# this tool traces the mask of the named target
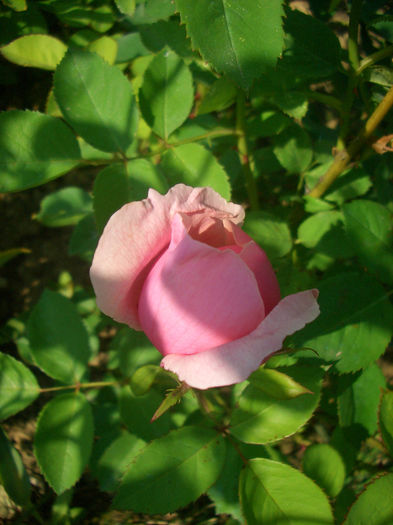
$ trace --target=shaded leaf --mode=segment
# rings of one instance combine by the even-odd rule
[[[88,336],[85,326],[77,312],[75,305],[68,299],[62,295],[45,289],[40,299],[31,312],[28,322],[28,335],[32,354],[37,365],[47,374],[51,377],[67,383],[77,383],[87,373],[87,362],[89,358],[89,347]]]
[[[144,118],[148,124],[160,137],[167,139],[170,134],[182,124],[190,113],[193,101],[193,82],[191,73],[183,60],[170,51],[164,51],[153,58],[145,72],[142,86],[139,92],[140,107]]]
[[[196,2],[190,2],[186,0],[176,0],[176,5],[180,13],[182,21],[185,23],[194,48],[198,49],[205,60],[211,63],[217,71],[225,73],[244,89],[248,89],[254,78],[261,75],[267,68],[274,67],[283,45],[282,14],[282,0],[244,0],[240,3],[226,0],[200,0]]]
[[[0,420],[5,419],[19,412],[32,403],[37,398],[40,389],[35,377],[29,369],[21,362],[6,354],[0,353]]]
[[[79,393],[72,393],[58,396],[45,405],[38,418],[34,444],[35,456],[46,479],[57,494],[61,494],[76,483],[82,474],[90,456],[93,440],[94,429],[92,412],[89,404],[83,395]]]
[[[66,119],[85,140],[98,149],[110,152],[121,151],[125,152],[133,141],[137,123],[137,111],[130,83],[117,67],[111,66],[96,54],[74,48],[68,51],[56,71],[54,79],[54,90],[56,99]]]
[[[74,135],[67,125],[60,120],[56,118],[36,112],[14,110],[0,113],[0,192],[19,191],[43,184],[64,174],[77,165],[80,159],[80,152],[78,144]]]
[[[186,144],[168,150],[163,156],[160,166],[165,176],[172,185],[182,182],[192,186],[210,186],[228,200],[230,199],[230,186],[227,174],[211,152],[198,144]]]
[[[77,223],[92,210],[92,200],[89,194],[80,188],[76,187],[67,187],[52,193],[43,198],[40,204],[40,210],[36,217],[38,221],[49,227],[57,227],[73,225]]]
[[[305,451],[302,461],[304,473],[318,484],[327,494],[331,498],[336,497],[343,487],[346,475],[345,466],[339,453],[331,445],[318,443],[310,446]]]
[[[225,443],[222,437],[215,430],[201,427],[185,427],[171,432],[167,435],[150,443],[132,462],[115,496],[114,507],[120,509],[131,509],[137,512],[160,513],[168,512],[183,506],[196,499],[202,494],[216,481],[223,466],[225,458]]]

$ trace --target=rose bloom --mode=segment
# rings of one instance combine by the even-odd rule
[[[177,374],[178,378],[194,388],[203,389],[233,384],[243,381],[273,353],[280,349],[285,337],[300,329],[319,315],[318,290],[310,290],[294,294],[281,299],[279,287],[274,271],[265,253],[241,228],[244,212],[241,206],[226,201],[210,187],[194,188],[178,183],[163,196],[150,188],[147,199],[126,204],[110,218],[98,243],[90,273],[99,308],[110,317],[137,330],[143,330],[162,355],[161,366]]]

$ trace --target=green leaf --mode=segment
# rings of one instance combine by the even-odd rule
[[[197,110],[198,115],[206,114],[215,111],[221,111],[232,105],[235,101],[237,94],[236,88],[232,82],[225,77],[221,77],[213,82],[206,94],[203,96],[202,101]]]
[[[370,276],[351,272],[340,274],[320,282],[318,286],[320,293],[318,300],[322,314],[312,324],[307,326],[300,332],[291,337],[291,346],[298,348],[306,347],[314,349],[323,360],[330,362],[335,362],[335,368],[341,373],[353,372],[366,367],[378,358],[385,350],[392,336],[393,316],[393,309],[384,289]],[[311,357],[309,351],[306,356]]]
[[[143,200],[147,195],[149,188],[153,188],[164,195],[170,188],[168,183],[161,170],[160,165],[155,165],[150,161],[146,159],[137,159],[130,161],[127,165],[129,188],[129,200]]]
[[[190,58],[194,56],[193,52],[190,45],[190,41],[187,37],[185,26],[179,24],[178,20],[173,20],[161,20],[149,25],[145,25],[140,28],[140,36],[143,43],[144,47],[155,54],[167,48],[171,49],[173,51],[179,56],[185,58]]]
[[[241,522],[243,521],[239,503],[239,497],[238,492],[240,471],[243,466],[243,460],[233,446],[227,446],[225,459],[223,468],[217,480],[213,486],[208,489],[207,494],[214,502],[216,509],[216,514],[229,514]]]
[[[121,13],[129,16],[133,14],[135,10],[136,3],[135,0],[115,0],[115,3],[117,7]]]
[[[382,437],[385,444],[391,456],[393,457],[393,392],[389,391],[385,392],[382,398],[379,411],[379,425]]]
[[[125,377],[130,378],[138,368],[147,364],[158,364],[161,356],[157,350],[148,339],[144,333],[135,331],[127,327],[122,327],[117,333],[110,343],[110,352],[114,357],[115,361],[112,367],[118,368],[120,373]]]
[[[346,201],[350,200],[365,194],[369,190],[372,185],[371,180],[363,168],[352,168],[344,173],[334,182],[325,196],[326,200],[342,205]]]
[[[191,2],[187,0],[177,0],[176,5],[185,24],[194,48],[198,49],[205,60],[211,63],[217,71],[225,73],[244,89],[248,89],[251,85],[253,79],[261,75],[267,69],[275,66],[277,58],[281,52],[283,45],[282,17],[283,13],[282,0],[244,0],[240,3],[227,0],[200,0],[196,2]]]
[[[238,439],[247,443],[264,444],[277,441],[294,433],[310,419],[319,402],[321,383],[323,372],[319,367],[297,365],[286,369],[284,367],[280,370],[292,377],[297,382],[309,389],[313,394],[300,396],[295,398],[281,400],[269,395],[253,384],[249,385],[243,392],[238,402],[238,406],[233,412],[231,420],[231,431]]]
[[[170,0],[146,0],[143,2],[139,2],[139,3],[132,18],[132,22],[137,25],[147,24],[151,24],[159,20],[168,18],[174,14],[175,10],[174,3]]]
[[[302,461],[304,473],[318,484],[327,494],[331,498],[335,498],[343,487],[346,475],[345,466],[339,453],[331,446],[327,444],[313,444],[306,449]]]
[[[340,69],[341,49],[338,39],[331,29],[325,23],[313,16],[305,14],[297,10],[288,9],[284,23],[285,33],[285,48],[282,60],[278,63],[280,68],[299,77],[320,78],[333,74]]]
[[[133,141],[137,123],[137,111],[130,83],[117,67],[108,64],[96,54],[74,48],[69,50],[55,72],[54,83],[55,96],[65,118],[85,140],[98,149],[110,152],[120,151],[125,152]]]
[[[343,390],[338,396],[337,400],[339,421],[342,427],[350,426],[354,424],[362,425],[367,431],[369,435],[375,434],[377,428],[378,408],[380,400],[381,389],[385,387],[386,381],[380,369],[376,363],[373,364],[354,377],[353,375],[340,377],[339,386]]]
[[[61,41],[53,36],[47,35],[32,34],[20,37],[7,45],[1,48],[1,54],[9,61],[21,66],[38,68],[48,70],[55,70],[62,59],[67,50],[66,45]]]
[[[80,152],[78,144],[72,131],[59,119],[36,112],[14,110],[0,113],[0,192],[19,191],[43,184],[64,174],[78,164],[80,157]]]
[[[24,364],[16,360],[12,357],[0,352],[0,420],[5,419],[19,412],[32,403],[36,399],[39,394],[39,386],[34,375]]]
[[[354,253],[344,229],[343,219],[343,215],[340,211],[334,210],[322,211],[311,216],[304,220],[300,225],[298,229],[298,242],[309,248],[313,248],[312,257],[311,261],[315,260],[315,256],[323,254],[333,259],[337,258],[340,259],[352,257]]]
[[[16,11],[21,12],[19,11],[24,11],[27,9],[26,0],[2,0],[5,5],[7,5]]]
[[[71,236],[68,251],[69,255],[78,255],[87,262],[91,262],[98,242],[98,234],[94,215],[91,213],[84,217],[76,226]]]
[[[118,509],[131,509],[137,512],[145,512],[151,514],[169,512],[179,508],[196,499],[208,489],[217,479],[223,466],[225,458],[225,443],[222,436],[212,429],[200,427],[184,427],[150,443],[135,459],[124,477],[114,500],[114,507]]]
[[[352,246],[362,262],[382,281],[388,283],[393,283],[393,222],[391,212],[385,207],[378,203],[372,201],[368,201],[363,199],[352,202],[343,206],[346,229]]]
[[[18,505],[25,507],[30,504],[30,495],[31,491],[29,478],[23,464],[20,454],[11,444],[1,427],[0,428],[0,481],[10,498]]]
[[[275,259],[283,256],[290,252],[292,245],[292,240],[290,231],[286,222],[268,213],[261,211],[249,211],[246,215],[244,229],[263,249],[266,253],[269,259]]]
[[[274,146],[273,151],[281,165],[286,169],[289,174],[295,174],[304,172],[308,167],[312,160],[312,145],[308,134],[301,126],[291,126],[286,128],[278,136],[274,138]]]
[[[118,48],[116,40],[109,36],[105,35],[100,38],[95,40],[88,45],[87,49],[91,52],[96,53],[104,59],[108,64],[112,65],[116,62],[117,52]]]
[[[333,518],[331,509],[327,498],[319,487],[303,474],[294,468],[282,463],[263,458],[251,459],[241,474],[239,489],[242,510],[248,525],[282,525],[333,525]]]
[[[117,40],[118,50],[116,59],[116,63],[120,63],[129,62],[136,58],[140,56],[148,55],[149,51],[144,45],[141,39],[140,32],[136,33],[132,33],[124,34]]]
[[[97,468],[97,475],[101,490],[106,491],[114,491],[119,483],[121,478],[131,462],[147,443],[128,432],[123,432],[120,437],[114,440],[111,444],[105,451],[98,461]]]
[[[231,195],[230,186],[227,174],[211,152],[198,144],[186,144],[168,150],[163,156],[160,167],[171,185],[182,182],[189,185],[198,187],[209,186],[218,192],[228,201]]]
[[[41,470],[46,479],[58,495],[74,485],[80,478],[89,459],[93,442],[94,429],[91,408],[85,397],[79,393],[71,393],[58,396],[45,405],[38,418],[34,444],[35,455]]]
[[[193,101],[193,82],[191,73],[181,58],[171,51],[163,51],[152,60],[145,72],[142,86],[139,92],[139,98],[142,115],[149,126],[161,137],[165,139],[186,120],[191,110]]]
[[[92,200],[89,194],[81,188],[75,187],[67,187],[47,195],[40,203],[40,210],[36,217],[37,220],[46,226],[51,227],[57,227],[73,225],[77,223],[92,210]]]
[[[393,522],[393,509],[391,497],[393,490],[393,474],[388,474],[377,479],[372,483],[368,485],[351,508],[343,525],[358,525],[362,524],[373,525],[387,525]]]
[[[98,230],[101,232],[112,214],[119,209],[130,200],[129,198],[127,174],[123,164],[112,164],[100,171],[95,180],[93,191],[93,201],[95,217]]]
[[[303,386],[288,375],[276,369],[270,369],[261,367],[251,374],[251,375],[248,379],[252,385],[256,387],[269,396],[273,398],[281,400],[292,399],[305,394],[314,394],[309,389]]]
[[[170,413],[166,412],[162,416],[152,423],[151,420],[157,409],[163,400],[163,395],[159,392],[152,388],[145,395],[135,396],[128,386],[122,390],[120,400],[120,412],[122,420],[130,432],[147,441],[154,439],[168,433],[174,426],[171,420]]]
[[[137,396],[143,395],[147,393],[150,389],[154,383],[158,375],[162,370],[160,366],[152,364],[148,364],[139,368],[135,371],[130,380],[130,386],[133,393]]]
[[[28,322],[28,335],[33,356],[36,363],[43,371],[51,377],[66,383],[77,383],[87,373],[87,362],[89,358],[89,351],[88,336],[85,326],[77,312],[75,305],[68,299],[62,295],[45,289],[40,299],[31,312]]]

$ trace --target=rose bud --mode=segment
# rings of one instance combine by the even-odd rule
[[[277,279],[265,252],[240,228],[245,215],[242,206],[227,202],[211,188],[193,188],[178,183],[163,196],[150,188],[147,199],[126,204],[110,218],[98,243],[90,273],[99,308],[107,315],[137,330],[143,330],[162,355],[161,366],[177,374],[178,378],[194,388],[203,389],[233,384],[243,381],[272,354],[280,349],[286,336],[302,328],[318,316],[317,290],[310,290],[294,294],[281,299]]]

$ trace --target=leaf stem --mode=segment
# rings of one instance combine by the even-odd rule
[[[333,163],[328,170],[315,186],[309,194],[312,197],[317,198],[321,197],[336,179],[345,169],[354,156],[358,154],[361,149],[367,142],[377,127],[393,105],[393,86],[388,92],[369,118],[366,122],[364,127],[347,148],[337,154]]]
[[[359,76],[364,70],[380,61],[392,55],[393,53],[393,45],[391,45],[379,50],[360,61],[360,63],[356,70],[356,75]]]
[[[75,389],[75,390],[91,388],[102,388],[108,386],[112,386],[120,384],[118,381],[96,381],[98,382],[78,383],[72,385],[68,385],[55,387],[44,388],[40,388],[40,393],[46,393],[66,390],[70,390]]]
[[[236,130],[238,134],[237,146],[239,158],[241,163],[245,180],[245,184],[251,209],[255,210],[259,209],[259,202],[256,183],[251,167],[251,155],[249,151],[246,137],[245,114],[245,95],[243,91],[239,89],[238,92],[236,107]]]

